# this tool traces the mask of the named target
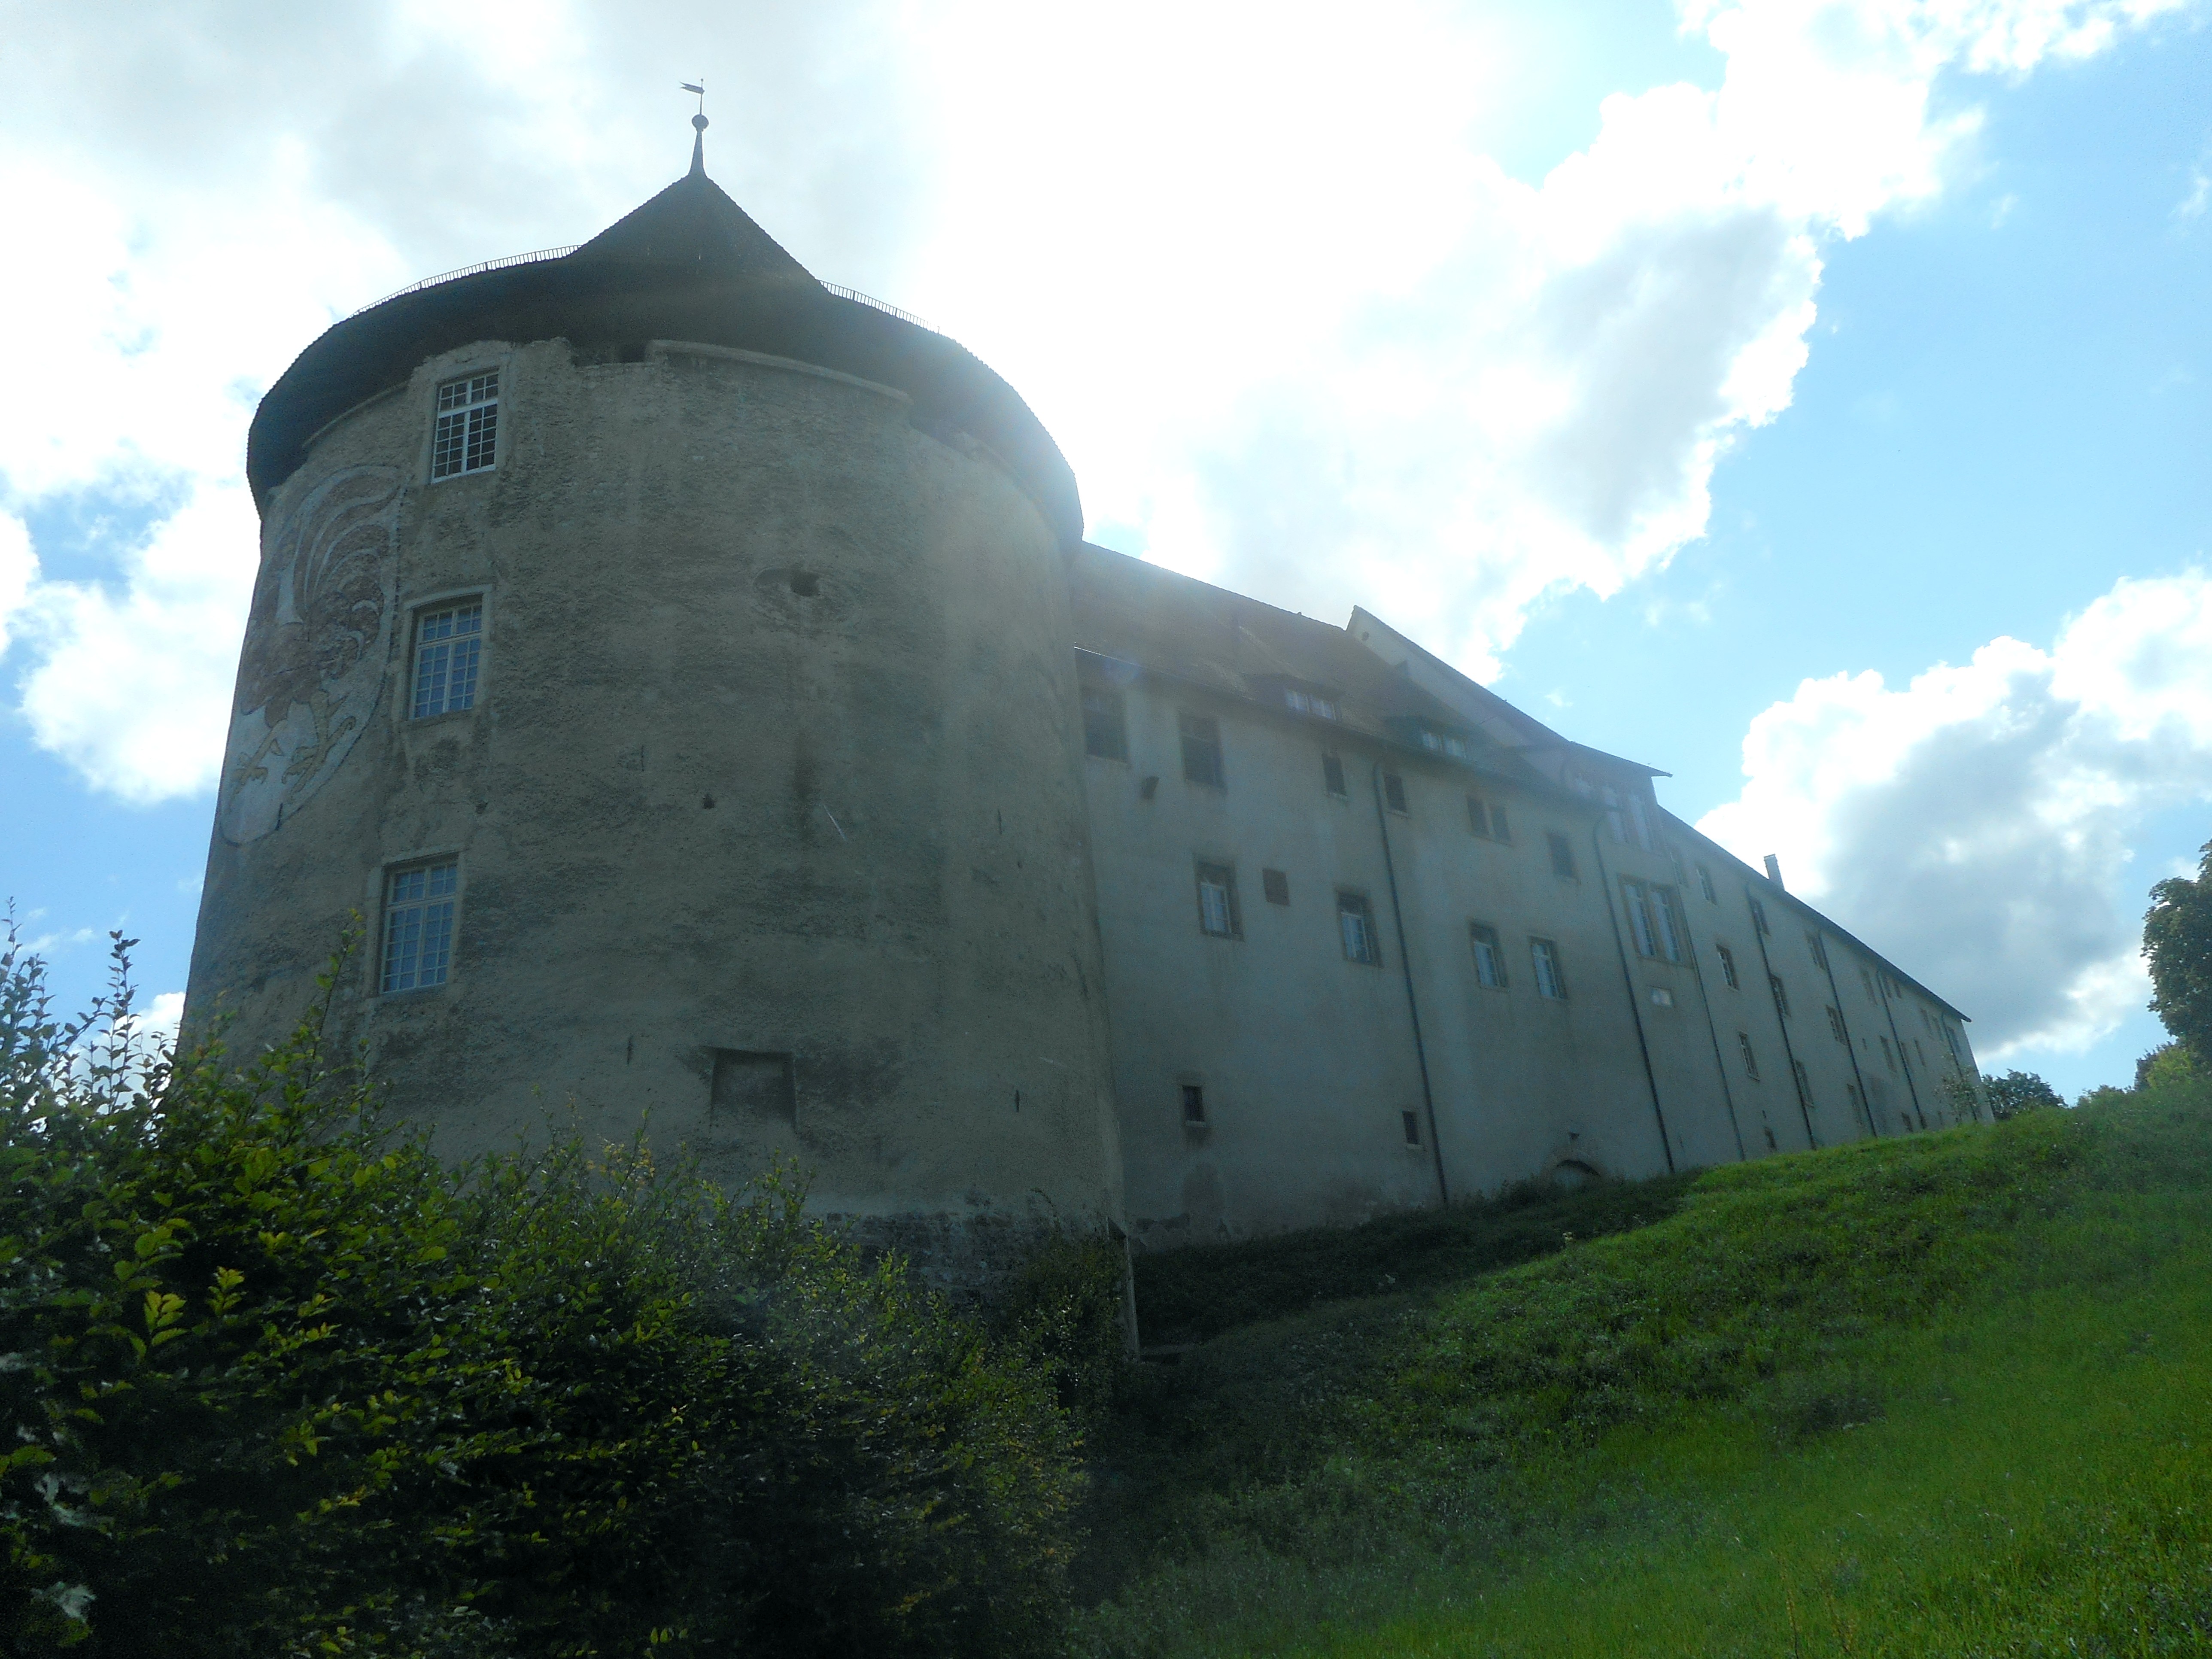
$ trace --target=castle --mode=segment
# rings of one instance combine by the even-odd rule
[[[1085,544],[1073,475],[1012,388],[956,343],[902,314],[814,279],[708,179],[698,144],[690,173],[589,242],[421,283],[336,325],[303,351],[258,410],[247,464],[264,528],[191,973],[186,1025],[228,1012],[234,1050],[289,1030],[352,915],[368,937],[332,995],[332,1028],[457,1155],[514,1143],[563,1109],[617,1139],[639,1122],[733,1182],[787,1154],[811,1171],[814,1205],[921,1255],[947,1283],[982,1282],[1042,1227],[1110,1228],[1141,1249],[1323,1223],[1480,1195],[1513,1181],[1642,1175],[1941,1126],[1972,1104],[1975,1068],[1959,1012],[1840,927],[1660,808],[1650,769],[1561,738],[1362,610],[1340,629]]]

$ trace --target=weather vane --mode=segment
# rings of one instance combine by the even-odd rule
[[[698,83],[679,83],[681,89],[688,93],[697,94],[699,99],[699,106],[698,113],[703,117],[703,107],[704,88],[702,76]]]

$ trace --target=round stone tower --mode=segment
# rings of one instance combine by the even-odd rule
[[[916,1252],[946,1281],[980,1280],[1039,1225],[1099,1226],[1117,1215],[1121,1180],[1082,798],[1080,730],[1062,555],[1081,535],[1074,479],[1051,439],[1012,388],[950,339],[818,283],[706,177],[696,148],[690,173],[581,247],[426,284],[338,323],[305,350],[259,407],[247,459],[264,532],[190,980],[188,1026],[228,1012],[234,1055],[287,1031],[355,915],[366,939],[335,993],[331,1037],[362,1042],[397,1106],[457,1155],[511,1144],[574,1109],[588,1133],[687,1146],[732,1182],[787,1154],[813,1172],[814,1206]]]

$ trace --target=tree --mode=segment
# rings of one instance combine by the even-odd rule
[[[2145,917],[2143,947],[2154,990],[2148,1006],[2173,1036],[2186,1046],[2200,1066],[2212,1066],[2212,842],[2203,848],[2197,878],[2177,877],[2160,881],[2151,890],[2152,904]]]
[[[2014,1069],[2000,1077],[1990,1078],[1985,1084],[1991,1115],[2002,1121],[2030,1110],[2063,1107],[2066,1103],[2051,1085],[2038,1074]]]

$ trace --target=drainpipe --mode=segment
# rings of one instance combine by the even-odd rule
[[[1843,1008],[1843,1000],[1836,982],[1831,954],[1827,951],[1824,938],[1821,951],[1838,1018],[1844,1035],[1844,1040],[1859,1094],[1863,1111],[1872,1138],[1881,1138],[1882,1132],[1874,1118],[1871,1099],[1856,1056],[1856,1043],[1850,1034],[1848,1021]]]
[[[1928,1127],[1927,1119],[1920,1101],[1909,1059],[1905,1054],[1903,1039],[1899,1031],[1894,1016],[1893,1000],[1887,992],[1887,977],[1886,974],[1881,976],[1881,1000],[1898,1058],[1899,1068],[1905,1079],[1915,1115],[1923,1131]]]
[[[1778,1028],[1781,1034],[1786,1060],[1790,1066],[1792,1085],[1800,1103],[1801,1120],[1805,1127],[1809,1146],[1816,1150],[1820,1146],[1811,1122],[1805,1088],[1797,1083],[1797,1066],[1789,1030],[1789,1024],[1778,1004],[1775,1007]],[[1772,973],[1766,942],[1766,931],[1763,924],[1764,907],[1747,887],[1746,894],[1760,953],[1762,972],[1765,975],[1770,1003],[1773,1002],[1773,987],[1777,976]],[[1770,866],[1775,863],[1772,855],[1769,854]],[[1863,1082],[1861,1087],[1863,1106],[1864,1098]],[[1778,883],[1778,874],[1771,878]]]
[[[1638,1046],[1669,1175],[1677,1170],[1663,1115],[1655,1069],[1650,1057],[1639,998],[1628,959],[1618,913],[1612,903],[1611,878],[1605,863],[1596,822],[1591,824],[1592,844],[1601,879],[1601,896],[1612,928],[1638,1042]]]
[[[1706,1018],[1718,1077],[1739,1153],[1739,1161],[1747,1161],[1748,1155],[1745,1146],[1728,1076],[1698,951],[1696,947],[1688,919],[1689,906],[1686,900],[1680,917],[1691,965]]]
[[[1379,761],[1371,766],[1371,781],[1404,984],[1422,1089],[1425,1119],[1439,1193],[1440,1206],[1448,1206],[1449,1199],[1429,1069],[1421,1029],[1416,994],[1382,788]]]

